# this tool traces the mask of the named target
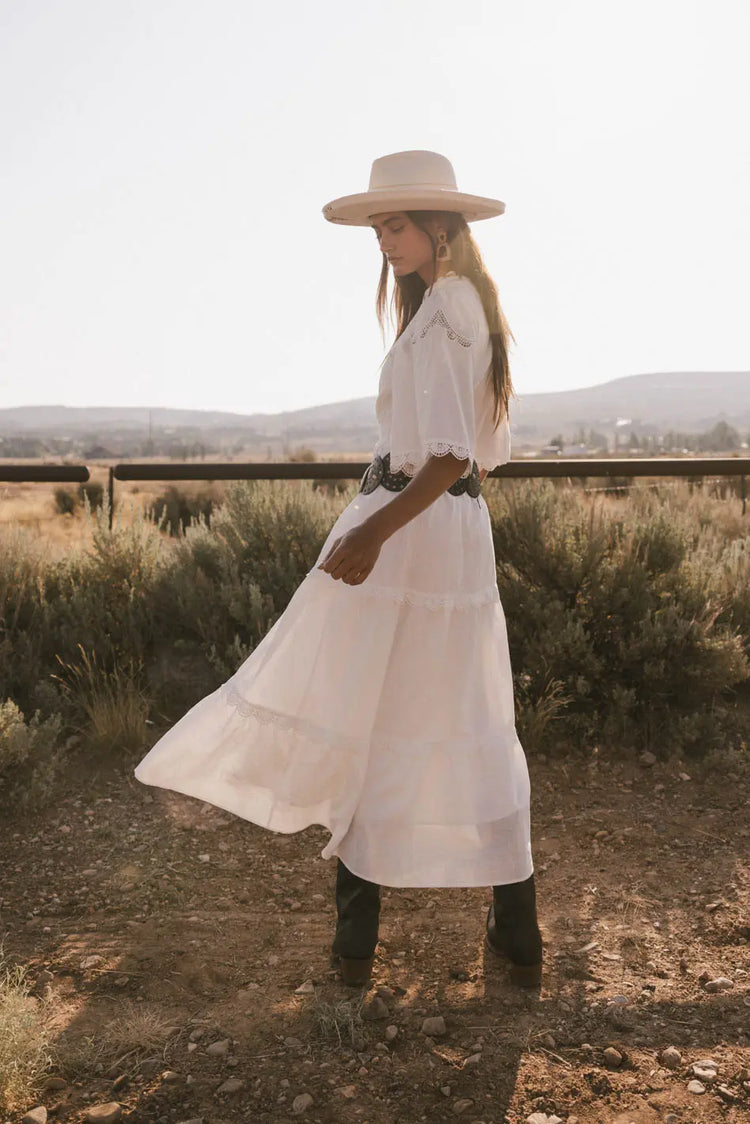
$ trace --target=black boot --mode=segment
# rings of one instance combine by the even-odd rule
[[[486,924],[486,945],[491,952],[511,960],[511,980],[521,986],[536,987],[541,981],[543,942],[537,919],[534,874],[524,881],[493,887],[493,903],[489,908]]]
[[[339,969],[345,983],[354,986],[365,984],[369,981],[377,945],[380,908],[380,886],[354,875],[338,858],[336,888],[337,924],[331,951],[331,966]]]

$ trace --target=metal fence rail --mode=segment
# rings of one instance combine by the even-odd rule
[[[746,474],[750,472],[750,457],[659,458],[591,458],[513,460],[487,474],[487,479],[532,478],[671,477],[727,476],[740,478],[740,494],[743,516],[746,511]],[[195,481],[204,480],[314,479],[320,480],[361,479],[370,462],[297,462],[168,464],[138,463],[116,464],[109,469],[109,524],[111,529],[114,509],[114,481]]]
[[[665,457],[647,458],[561,459],[513,460],[487,474],[487,479],[554,478],[579,479],[617,477],[739,477],[742,514],[746,514],[746,475],[750,473],[750,456],[736,457],[669,458]],[[110,530],[113,522],[115,481],[184,481],[301,479],[326,480],[361,479],[370,462],[347,462],[181,463],[160,464],[141,462],[120,463],[109,467],[108,510]],[[70,482],[85,483],[91,478],[87,465],[0,464],[0,482]]]
[[[21,464],[0,465],[0,482],[37,482],[87,482],[90,478],[89,469],[85,466]]]

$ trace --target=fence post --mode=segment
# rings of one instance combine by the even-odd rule
[[[742,509],[741,514],[744,516],[746,513],[746,485],[745,476],[744,474],[740,476],[740,494],[742,502]]]
[[[113,497],[114,483],[114,466],[109,466],[109,473],[108,500],[108,526],[110,531],[112,530],[113,522],[114,496]]]

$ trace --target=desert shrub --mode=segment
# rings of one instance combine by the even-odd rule
[[[101,509],[87,513],[91,534],[90,547],[59,558],[44,560],[39,545],[21,533],[0,541],[0,697],[12,697],[26,713],[39,707],[44,715],[59,710],[65,719],[76,719],[76,708],[71,706],[72,698],[53,677],[60,671],[59,662],[76,663],[80,646],[96,654],[98,666],[109,671],[141,659],[150,650],[156,636],[152,600],[155,573],[169,561],[157,529],[140,515],[128,526],[116,520],[110,533],[105,509]]]
[[[47,672],[58,671],[58,661],[76,663],[81,647],[96,654],[97,666],[109,672],[132,661],[138,662],[149,649],[156,635],[150,596],[155,575],[166,560],[162,553],[158,532],[144,520],[138,519],[130,526],[115,525],[112,532],[107,529],[105,512],[99,511],[92,518],[92,539],[88,550],[61,559],[50,571],[39,613],[39,628],[44,639],[43,656]]]
[[[78,500],[75,493],[64,487],[55,488],[54,495],[54,500],[56,508],[59,514],[73,514],[78,506]]]
[[[6,699],[0,706],[0,805],[6,809],[42,805],[54,792],[69,744],[61,737],[62,719],[56,714],[43,721],[37,711],[28,723],[22,712],[11,699]]]
[[[27,685],[39,677],[44,641],[41,629],[39,608],[44,596],[46,566],[39,540],[31,536],[25,529],[17,528],[0,538],[0,698],[15,698],[25,710],[29,710]]]
[[[41,1082],[53,1062],[48,1029],[49,1012],[45,1000],[41,1000],[31,994],[32,987],[25,966],[10,963],[0,947],[0,1110],[4,1113],[20,1113],[41,1092]]]
[[[213,529],[235,561],[243,580],[253,582],[263,595],[271,598],[276,615],[282,612],[297,587],[315,563],[323,543],[341,507],[341,501],[313,491],[308,481],[249,481],[234,484],[228,491],[225,502],[215,516]]]
[[[524,484],[511,491],[492,491],[490,499],[500,594],[506,613],[519,711],[519,726],[547,744],[572,742],[645,748],[661,754],[671,749],[700,753],[741,732],[741,716],[734,702],[734,691],[750,680],[750,666],[741,629],[746,620],[746,594],[732,598],[711,529],[695,520],[690,509],[656,494],[637,497],[626,514],[620,505],[592,504],[571,491],[561,492],[545,482]],[[744,553],[735,549],[724,571],[745,570]],[[541,733],[537,712],[548,718]]]
[[[745,653],[750,657],[750,533],[744,537],[723,544],[720,548],[714,569],[716,590],[721,599],[721,607],[717,618],[717,622],[737,629],[743,641]]]
[[[177,536],[201,516],[204,520],[209,526],[216,501],[212,495],[201,492],[193,495],[187,494],[173,485],[167,488],[165,493],[155,498],[150,508],[152,518],[159,526],[163,526],[171,536]]]
[[[189,527],[174,550],[169,568],[162,573],[155,595],[155,611],[173,635],[176,627],[180,636],[200,639],[208,648],[224,636],[232,638],[238,629],[245,641],[254,645],[263,637],[278,615],[273,598],[260,587],[249,567],[238,558],[232,546],[216,527],[210,531],[203,523]]]
[[[198,647],[205,655],[212,671],[210,686],[216,686],[234,672],[283,612],[297,587],[314,564],[338,510],[330,498],[314,493],[307,482],[249,481],[231,484],[222,506],[216,510],[210,530],[202,519],[188,527],[173,551],[170,567],[161,574],[154,598],[154,618],[172,636],[178,635],[183,645]]]
[[[62,487],[55,489],[54,499],[57,510],[60,514],[72,514],[80,507],[85,507],[87,503],[89,510],[95,510],[103,505],[105,493],[104,487],[100,482],[91,481],[79,484],[77,493],[67,488]]]
[[[556,483],[491,481],[485,490],[494,538],[498,583],[508,627],[519,734],[527,748],[581,745],[701,753],[742,740],[741,707],[750,704],[750,539],[746,523],[733,505],[687,487],[650,491],[633,487],[629,497],[589,496]],[[110,532],[106,511],[85,506],[91,542],[61,559],[46,556],[39,541],[24,533],[0,536],[0,699],[13,699],[22,713],[62,719],[61,737],[78,733],[90,746],[127,747],[141,744],[150,703],[155,715],[169,720],[229,677],[271,628],[314,563],[338,513],[357,487],[334,497],[304,481],[253,481],[232,484],[209,521],[201,512],[173,538],[166,537],[148,516],[136,511],[129,526],[118,515]]]
[[[105,491],[104,487],[100,482],[90,481],[85,483],[80,484],[78,490],[79,500],[82,505],[88,502],[89,510],[94,510],[103,506]]]

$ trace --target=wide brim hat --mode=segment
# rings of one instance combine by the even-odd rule
[[[338,224],[357,226],[369,226],[371,216],[388,211],[425,210],[451,211],[461,213],[468,223],[504,214],[506,204],[500,200],[459,191],[453,166],[447,158],[438,153],[425,150],[409,150],[383,156],[373,161],[368,190],[362,193],[344,196],[327,203],[321,210],[328,221]]]

